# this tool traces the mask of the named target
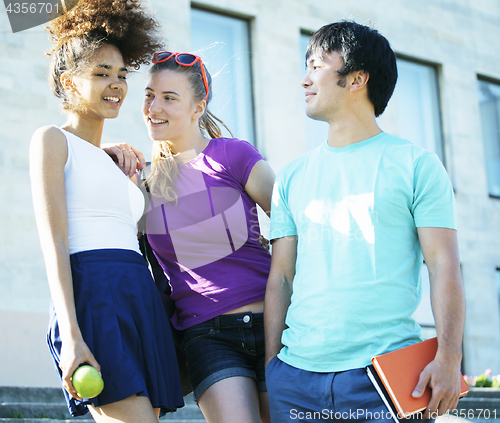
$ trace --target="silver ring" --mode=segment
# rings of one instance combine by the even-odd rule
[[[119,150],[123,151],[127,149],[126,148],[122,148]]]
[[[129,152],[133,152],[133,150],[131,149],[129,150],[127,151]]]

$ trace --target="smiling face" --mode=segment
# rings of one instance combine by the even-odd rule
[[[128,90],[126,79],[127,75],[127,70],[124,64],[122,56],[118,48],[113,45],[105,44],[93,54],[87,66],[80,72],[76,75],[71,76],[64,74],[61,78],[63,85],[69,93],[75,105],[74,110],[81,114],[85,114],[94,119],[109,119],[117,117]]]
[[[342,108],[344,104],[345,96],[349,89],[346,85],[345,78],[338,76],[337,71],[343,69],[343,62],[341,56],[336,52],[326,53],[322,58],[312,55],[307,59],[307,72],[300,84],[305,88],[306,113],[311,119],[326,121],[331,121]]]
[[[204,110],[204,101],[195,103],[192,93],[192,88],[186,73],[177,72],[172,70],[161,70],[152,74],[145,90],[145,96],[143,106],[143,114],[150,138],[156,141],[169,141],[174,143],[178,140],[185,139],[199,133],[198,121]]]

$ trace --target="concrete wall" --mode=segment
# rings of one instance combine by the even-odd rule
[[[229,14],[246,17],[250,20],[255,118],[257,145],[276,171],[291,160],[306,151],[303,94],[299,86],[302,58],[299,53],[300,30],[314,31],[324,24],[345,18],[353,18],[362,23],[372,22],[378,30],[388,38],[397,54],[438,65],[445,158],[456,192],[462,268],[467,299],[467,319],[464,346],[465,372],[476,375],[488,367],[500,374],[500,315],[494,269],[500,265],[500,200],[488,198],[478,101],[477,73],[500,80],[500,51],[495,47],[500,35],[500,3],[496,0],[423,0],[417,2],[402,0],[359,0],[355,2],[344,0],[199,0],[194,5]],[[40,126],[65,122],[58,109],[58,102],[51,94],[45,81],[49,59],[42,54],[50,46],[41,26],[15,34],[11,33],[6,13],[2,9],[0,18],[0,181],[0,385],[57,386],[57,378],[44,343],[49,295],[33,214],[28,171],[28,150],[31,134]],[[150,145],[140,114],[144,75],[140,72],[129,79],[129,94],[118,120],[105,123],[104,141],[125,140],[141,148],[149,155]],[[163,26],[169,50],[190,50],[190,4],[188,0],[149,0]]]

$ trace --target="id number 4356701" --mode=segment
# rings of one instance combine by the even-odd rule
[[[451,416],[460,418],[465,419],[476,419],[480,418],[485,419],[497,419],[497,410],[495,409],[492,410],[488,409],[468,409],[466,410],[462,409],[460,410],[456,409],[454,410],[450,410],[444,414],[447,416]]]
[[[59,2],[55,3],[55,4],[47,2],[26,2],[24,3],[10,3],[6,4],[6,9],[7,13],[22,14],[32,14],[30,15],[39,14],[50,14],[54,13],[58,14],[60,5]]]

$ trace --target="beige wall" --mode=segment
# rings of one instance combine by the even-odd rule
[[[438,65],[446,163],[456,190],[462,268],[467,298],[467,319],[465,339],[465,370],[474,375],[488,367],[500,374],[500,316],[495,280],[495,268],[500,266],[500,200],[488,198],[477,94],[477,73],[500,80],[500,52],[495,44],[500,37],[500,3],[496,0],[423,0],[416,2],[404,0],[359,0],[355,2],[338,0],[200,0],[195,4],[247,17],[251,23],[251,40],[257,145],[276,171],[289,161],[306,151],[302,93],[298,85],[301,78],[299,71],[303,59],[299,54],[299,30],[315,30],[324,24],[344,18],[353,18],[362,23],[370,21],[388,38],[396,52],[415,59],[428,61]],[[31,135],[39,126],[63,123],[56,100],[51,94],[45,81],[48,59],[42,54],[49,46],[41,26],[12,35],[5,11],[0,11],[0,178],[0,327],[0,385],[55,385],[57,380],[44,343],[49,295],[31,204],[28,168],[28,148]],[[144,75],[140,73],[129,79],[129,96],[118,120],[106,123],[104,141],[126,140],[149,153],[150,145],[142,123],[140,112]],[[169,50],[190,50],[190,3],[186,0],[149,0],[164,28]]]
[[[0,386],[59,386],[60,382],[57,376],[55,366],[48,353],[45,334],[48,324],[48,317],[47,313],[8,311],[0,311],[2,348],[0,359],[2,363],[0,374]]]

